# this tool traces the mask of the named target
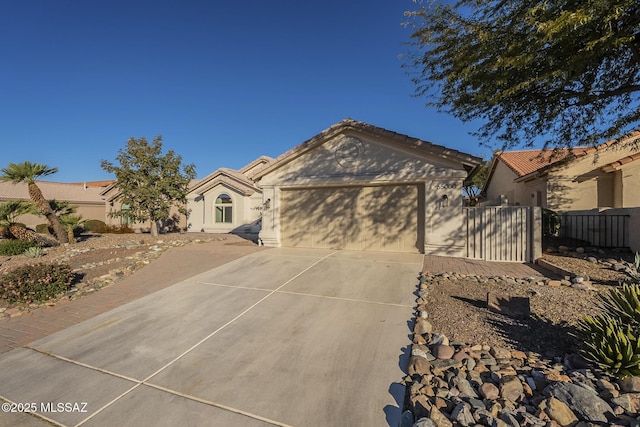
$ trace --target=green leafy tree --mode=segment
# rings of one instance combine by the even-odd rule
[[[639,94],[640,88],[640,3],[636,0],[603,0],[563,1],[531,0],[495,1],[461,0],[453,3],[424,0],[418,9],[406,13],[414,30],[411,39],[412,50],[404,66],[409,69],[416,87],[416,94],[427,98],[427,105],[448,112],[464,121],[480,120],[483,124],[476,134],[484,143],[495,138],[504,148],[519,145],[531,146],[542,137],[546,147],[592,145],[611,139],[637,144],[639,137],[631,132],[640,122]]]
[[[29,195],[39,212],[44,215],[53,229],[56,239],[61,243],[68,243],[68,239],[67,234],[59,218],[51,208],[50,204],[45,198],[35,181],[41,177],[50,175],[57,172],[58,168],[51,168],[45,165],[25,161],[25,162],[17,164],[13,163],[9,163],[8,167],[0,169],[0,180],[16,183],[27,182]]]
[[[469,179],[465,180],[463,187],[463,194],[469,197],[469,203],[472,207],[476,205],[488,177],[490,162],[485,161]]]
[[[145,137],[138,139],[130,138],[125,149],[120,149],[117,158],[119,167],[104,159],[101,163],[102,168],[116,176],[116,185],[119,190],[118,200],[123,204],[127,205],[128,209],[114,212],[114,216],[126,217],[137,222],[151,221],[151,235],[158,236],[158,224],[170,218],[170,210],[172,206],[176,206],[182,214],[186,214],[186,198],[190,181],[195,178],[195,168],[194,164],[182,165],[182,158],[171,149],[162,155],[162,136],[156,136],[150,145]]]

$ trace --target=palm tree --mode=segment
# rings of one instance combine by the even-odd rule
[[[32,213],[36,211],[32,203],[20,200],[17,201],[8,201],[0,204],[0,227],[3,227],[11,238],[34,242],[41,246],[54,246],[59,243],[53,239],[49,239],[28,229],[23,225],[15,221],[21,215]]]
[[[68,237],[66,231],[59,218],[51,208],[48,201],[44,197],[40,189],[34,181],[40,177],[46,176],[57,172],[57,168],[49,168],[48,166],[27,161],[17,164],[13,163],[9,163],[8,167],[0,169],[0,180],[16,183],[26,182],[28,185],[29,196],[36,206],[40,213],[46,217],[52,227],[57,240],[62,243],[68,243]]]
[[[64,226],[66,230],[68,235],[69,243],[75,243],[75,237],[74,233],[75,229],[79,227],[83,222],[82,215],[75,215],[68,213],[70,214],[61,215],[60,219]]]

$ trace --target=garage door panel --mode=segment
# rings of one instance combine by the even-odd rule
[[[418,252],[418,188],[414,185],[398,186],[349,187],[285,190],[281,192],[281,237],[283,246],[363,250],[413,252]]]

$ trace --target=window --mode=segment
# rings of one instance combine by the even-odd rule
[[[218,196],[215,202],[215,223],[232,223],[232,202],[231,197],[227,194],[222,194]]]
[[[130,205],[123,203],[121,206],[121,210],[123,214],[120,218],[120,224],[123,225],[131,225],[132,221],[130,217],[126,214],[126,212],[131,210],[131,209]]]

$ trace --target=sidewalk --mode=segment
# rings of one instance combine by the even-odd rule
[[[59,331],[129,302],[150,294],[193,276],[209,270],[233,260],[263,249],[233,235],[226,240],[207,243],[194,243],[181,247],[170,248],[157,259],[134,274],[94,293],[71,301],[61,300],[51,307],[47,306],[36,309],[17,317],[0,320],[0,354],[2,354]]]
[[[472,259],[441,256],[425,255],[424,257],[423,272],[438,273],[460,273],[469,275],[496,276],[508,276],[520,278],[529,277],[549,277],[551,273],[544,270],[535,265],[529,264],[486,261]]]

